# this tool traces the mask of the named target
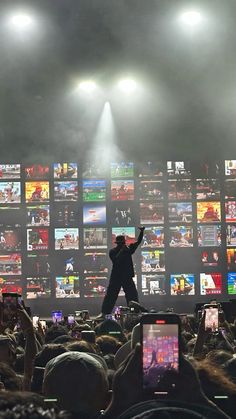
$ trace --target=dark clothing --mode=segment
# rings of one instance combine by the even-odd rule
[[[110,279],[109,285],[102,306],[102,313],[107,314],[111,313],[121,288],[122,287],[125,293],[126,300],[128,305],[130,301],[138,301],[138,294],[133,279],[134,275],[134,271],[132,258],[132,254],[134,253],[141,242],[143,237],[143,231],[140,232],[138,239],[135,243],[130,244],[129,246],[123,245],[118,245],[114,248],[109,251],[109,256],[113,263]]]

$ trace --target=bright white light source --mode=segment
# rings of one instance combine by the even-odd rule
[[[11,26],[16,29],[20,30],[24,30],[30,28],[34,23],[34,19],[29,15],[25,13],[20,13],[20,12],[10,16],[8,21]]]
[[[89,93],[93,92],[96,88],[96,83],[92,81],[84,81],[79,84],[79,89],[85,92]]]
[[[137,87],[137,86],[136,82],[132,79],[122,79],[124,80],[120,80],[120,83],[119,81],[118,85],[121,91],[123,91],[125,93],[131,93],[135,91]]]
[[[110,102],[106,101],[104,106],[104,110],[110,110],[111,106],[110,107]]]
[[[198,25],[203,22],[203,17],[201,13],[199,11],[195,10],[190,10],[182,13],[179,17],[179,21],[183,24],[190,27],[194,27]]]

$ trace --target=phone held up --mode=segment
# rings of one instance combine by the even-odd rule
[[[62,311],[60,310],[55,310],[57,311],[52,311],[51,315],[53,323],[55,323],[56,324],[61,322],[62,320]]]
[[[205,317],[205,330],[208,330],[213,333],[217,333],[219,329],[219,306],[216,304],[206,304],[204,305]]]
[[[2,320],[5,324],[13,322],[17,322],[17,314],[18,304],[22,302],[21,295],[20,295],[16,293],[2,293],[2,305],[3,309],[2,314]]]
[[[166,397],[175,383],[169,382],[168,373],[173,371],[178,372],[180,367],[180,335],[181,321],[179,316],[175,314],[159,313],[143,315],[140,321],[141,327],[142,364],[142,385],[144,394],[148,396],[159,397]]]

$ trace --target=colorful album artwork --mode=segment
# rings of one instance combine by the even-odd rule
[[[33,206],[27,206],[27,226],[49,226],[50,222],[50,206],[48,205],[35,205]]]
[[[84,180],[83,183],[83,201],[86,202],[94,202],[105,201],[106,199],[106,181],[104,180]]]
[[[175,296],[182,295],[195,295],[195,284],[194,275],[192,274],[171,274],[170,279],[170,280],[171,295],[177,295]]]
[[[22,273],[22,261],[21,254],[19,253],[11,253],[13,254],[4,255],[0,255],[0,275],[7,276],[14,276],[21,275]]]
[[[22,295],[23,290],[22,287],[22,283],[21,278],[9,277],[6,278],[0,277],[0,295],[3,293],[16,293],[20,295]]]
[[[20,174],[21,166],[20,164],[0,164],[0,179],[16,179],[20,178]]]
[[[49,239],[49,233],[48,229],[44,228],[40,228],[34,227],[36,228],[27,229],[27,250],[30,251],[46,250],[48,249]]]
[[[79,298],[80,296],[80,283],[79,276],[69,275],[67,276],[57,276],[56,279],[56,288],[55,292],[56,294],[56,298]]]
[[[134,177],[134,163],[132,162],[123,162],[117,163],[113,162],[112,164],[111,162],[111,178]]]
[[[164,247],[164,227],[162,226],[147,226],[145,229],[142,244],[141,242],[141,247],[144,248],[151,248]]]
[[[206,202],[197,202],[197,221],[200,223],[209,223],[220,222],[221,220],[221,205],[219,201],[208,201]]]
[[[166,295],[166,282],[165,275],[159,274],[151,274],[145,273],[147,274],[142,274],[142,294],[146,296],[151,295]]]
[[[147,162],[142,162],[142,163],[139,168],[139,176],[140,178],[145,177],[156,177],[163,176],[163,174],[166,168],[163,162],[153,162],[149,161]]]
[[[192,221],[192,203],[190,202],[177,202],[173,203],[169,203],[168,205],[168,209],[169,221],[171,223],[191,223]]]
[[[201,263],[202,267],[219,267],[221,263],[221,254],[218,248],[214,248],[212,249],[207,249],[201,250]]]
[[[19,225],[8,226],[2,225],[0,223],[0,252],[16,252],[21,250],[21,230]]]
[[[85,298],[104,297],[105,295],[108,283],[108,279],[107,276],[100,274],[102,275],[91,275],[87,276],[87,274],[84,278],[84,296]]]
[[[49,298],[51,295],[51,291],[50,280],[51,279],[42,277],[38,278],[31,277],[27,277],[26,290],[26,298],[29,299],[40,299]]]
[[[55,246],[55,250],[70,250],[75,249],[73,250],[79,249],[79,229],[77,228],[57,228],[54,230]]]
[[[141,264],[142,272],[161,272],[165,271],[165,255],[164,250],[160,250],[155,249],[151,250],[142,250],[141,253]]]
[[[78,256],[78,253],[74,251],[69,251],[71,252],[65,251],[67,252],[61,252],[60,254],[60,258],[56,258],[56,264],[55,271],[56,271],[58,275],[73,275],[78,274],[81,264],[81,260]]]
[[[44,202],[49,200],[49,182],[47,181],[33,181],[31,182],[25,182],[25,198],[27,203],[36,202]]]
[[[78,177],[78,168],[77,163],[54,163],[53,167],[54,179],[74,179]]]
[[[0,182],[0,204],[11,204],[20,203],[21,201],[21,183],[19,182]]]
[[[227,201],[229,202],[225,202],[225,208],[226,222],[236,222],[236,201]]]
[[[227,224],[226,227],[226,242],[227,246],[236,246],[236,224]]]
[[[112,180],[111,183],[111,200],[114,201],[125,201],[134,200],[134,181],[132,180],[127,180],[123,179],[125,180]]]
[[[153,203],[141,202],[140,205],[140,222],[142,225],[149,224],[147,225],[154,224],[163,224],[164,222],[164,207],[163,203],[157,202],[158,203]]]
[[[192,184],[190,179],[169,179],[168,182],[168,196],[169,200],[187,200],[192,199]]]
[[[181,226],[177,225],[179,226],[171,226],[169,229],[170,241],[169,243],[170,247],[193,247],[193,228],[190,226]]]
[[[219,199],[220,197],[220,184],[218,179],[197,179],[196,182],[196,196],[197,200],[210,199]]]
[[[59,202],[64,201],[77,201],[78,197],[78,182],[76,181],[55,181],[54,184],[54,200]]]
[[[190,166],[190,162],[184,161],[167,161],[167,172],[168,176],[182,176],[184,177],[189,176],[191,175]]]
[[[121,235],[123,235],[125,238],[127,246],[128,245],[135,242],[135,227],[112,227],[112,243],[115,243],[116,237],[116,236]]]
[[[140,181],[139,192],[139,197],[141,201],[150,201],[163,200],[164,196],[164,188],[162,180],[142,180]]]
[[[236,179],[226,179],[225,182],[225,199],[236,199]]]
[[[228,248],[227,251],[227,262],[228,270],[232,271],[236,270],[236,248]]]
[[[217,225],[199,225],[198,228],[198,246],[204,246],[208,247],[215,246],[220,246],[221,244],[221,227],[218,223]]]
[[[236,160],[225,160],[225,174],[226,176],[230,176],[235,177],[236,175]]]
[[[200,295],[204,295],[221,294],[222,292],[222,274],[220,273],[201,273],[200,276]]]
[[[232,273],[228,273],[227,280],[228,290],[228,294],[233,295],[235,295],[236,293],[236,272],[230,272]]]
[[[25,169],[25,175],[26,179],[48,179],[49,175],[49,167],[47,164],[46,166],[38,164],[33,164],[35,165],[26,166]]]
[[[107,248],[107,228],[84,228],[83,232],[84,246],[85,249],[102,249]]]
[[[107,273],[108,271],[108,261],[107,254],[104,252],[99,252],[93,251],[95,252],[86,252],[84,256],[84,273]]]
[[[133,203],[133,202],[124,203],[126,202],[114,202],[116,203],[112,203],[111,214],[111,222],[113,225],[120,226],[131,226],[138,223],[136,221],[137,217]]]

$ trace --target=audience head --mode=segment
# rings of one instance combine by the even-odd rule
[[[115,355],[115,354],[117,351],[122,345],[122,344],[119,340],[112,336],[107,335],[104,335],[97,337],[96,342],[102,354],[105,355],[111,354]]]
[[[68,333],[66,327],[64,327],[60,325],[56,324],[57,325],[53,325],[48,329],[46,330],[45,337],[45,343],[50,343],[54,341],[57,337],[67,335]]]
[[[73,351],[89,353],[96,353],[95,345],[88,342],[84,340],[80,340],[82,341],[74,341],[70,343],[67,344],[67,350],[69,351]]]
[[[8,365],[2,362],[0,362],[0,376],[1,380],[0,381],[3,383],[5,390],[13,391],[17,391],[22,389],[22,383],[21,379],[17,375],[13,369]]]
[[[59,355],[63,354],[63,353],[67,352],[67,351],[66,347],[62,344],[49,343],[51,344],[49,344],[44,345],[44,346],[40,352],[36,355],[34,365],[40,367],[45,367],[48,362],[52,359]]]
[[[67,410],[87,415],[88,417],[92,417],[97,414],[104,407],[108,389],[108,382],[105,369],[97,359],[86,353],[74,352],[69,352],[64,354],[60,355],[48,362],[45,370],[43,386],[44,394],[48,397],[56,398],[60,407]]]

